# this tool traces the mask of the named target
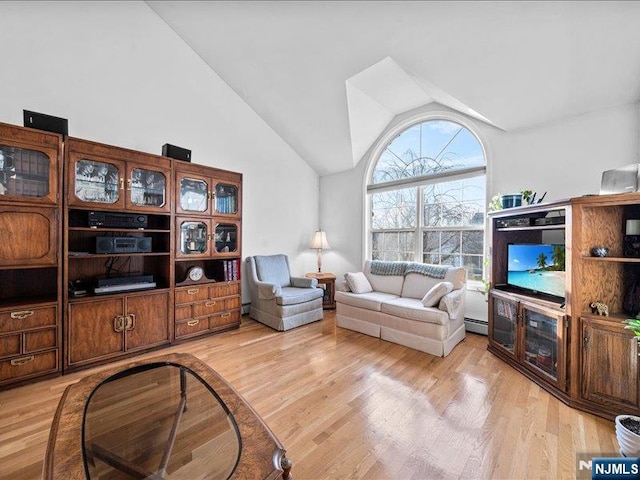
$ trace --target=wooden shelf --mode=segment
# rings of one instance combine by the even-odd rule
[[[556,224],[554,225],[550,225],[528,226],[508,227],[504,227],[496,228],[496,231],[500,232],[517,231],[525,231],[548,230],[565,230],[565,224]]]
[[[584,255],[582,259],[586,261],[604,262],[619,263],[640,263],[640,258],[626,257],[596,257]]]
[[[69,231],[90,232],[94,233],[97,232],[108,232],[131,233],[171,233],[170,229],[163,229],[141,228],[122,228],[100,227],[69,227],[68,229]]]
[[[165,252],[131,253],[87,253],[83,252],[81,253],[77,253],[69,252],[68,255],[69,260],[78,259],[98,258],[119,257],[146,257],[165,256],[169,256],[171,252]]]

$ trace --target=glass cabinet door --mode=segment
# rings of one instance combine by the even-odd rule
[[[551,382],[560,382],[565,377],[559,368],[563,363],[563,350],[562,345],[563,333],[562,329],[564,316],[560,313],[529,305],[521,302],[524,330],[524,363],[529,368],[535,369],[538,374],[541,370]]]
[[[209,192],[209,184],[203,179],[184,177],[180,179],[179,186],[179,207],[184,212],[205,212],[208,210]]]
[[[166,175],[162,172],[158,171],[140,168],[132,168],[128,182],[129,200],[135,207],[164,207],[167,201],[166,197],[167,187]]]
[[[55,199],[55,194],[52,190],[53,181],[52,176],[52,161],[44,152],[0,144],[0,195],[36,198],[44,199],[49,197]]]
[[[83,202],[106,204],[116,204],[120,199],[120,187],[124,183],[118,166],[110,163],[86,159],[81,159],[75,162],[74,177],[74,194],[76,198]]]
[[[184,221],[180,223],[180,233],[179,252],[183,255],[200,255],[207,254],[208,250],[208,227],[206,223],[199,221]]]
[[[215,188],[215,210],[217,214],[234,215],[238,213],[238,187],[234,185],[230,184],[218,183]]]
[[[503,350],[515,357],[516,346],[517,323],[518,319],[517,302],[510,299],[501,297],[495,294],[491,294],[492,308],[492,324],[490,333],[492,341]]]
[[[238,225],[234,223],[219,223],[215,226],[214,239],[215,254],[233,254],[237,252],[239,248],[238,241]]]

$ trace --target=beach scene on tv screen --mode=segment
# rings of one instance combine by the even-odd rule
[[[507,284],[564,298],[566,277],[565,268],[565,250],[563,245],[520,245],[514,244],[508,246],[508,273]]]

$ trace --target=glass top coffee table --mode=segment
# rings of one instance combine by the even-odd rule
[[[235,479],[290,479],[291,462],[284,456],[285,450],[264,422],[245,400],[217,373],[195,357],[187,354],[169,354],[93,374],[68,387],[61,398],[52,426],[43,471],[43,479],[98,479],[103,480],[148,479],[152,480]]]

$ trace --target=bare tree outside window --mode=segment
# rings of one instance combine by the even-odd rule
[[[482,279],[484,224],[486,197],[485,161],[482,147],[473,133],[460,124],[446,120],[430,120],[409,127],[393,139],[377,160],[369,187],[372,219],[370,223],[372,259],[385,260],[408,260],[467,267],[468,279]],[[391,181],[396,188],[383,187]]]

